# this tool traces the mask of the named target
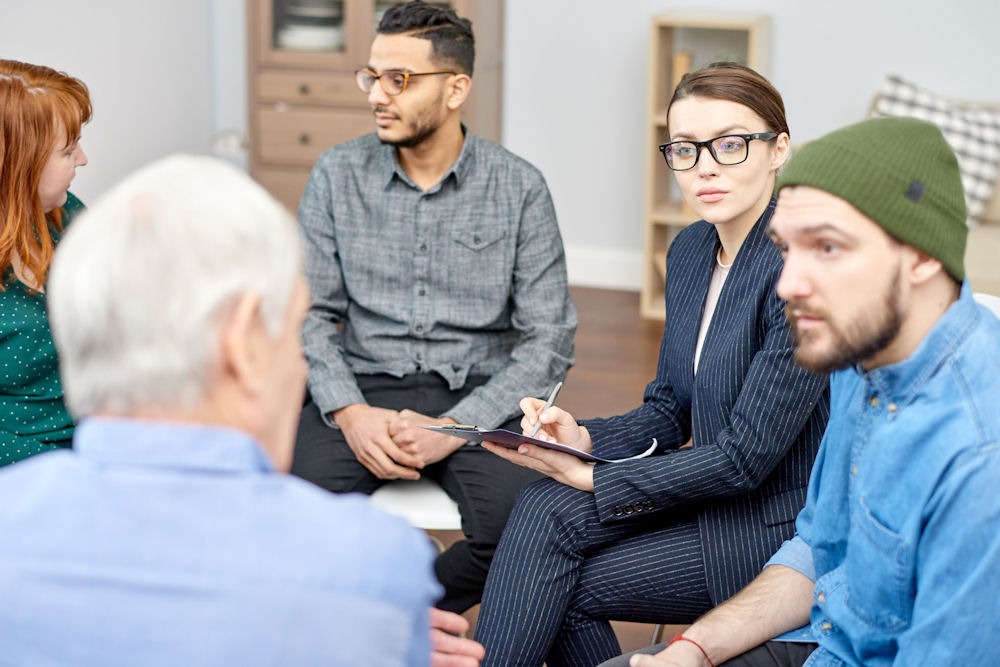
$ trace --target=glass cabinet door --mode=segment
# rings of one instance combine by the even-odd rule
[[[272,45],[277,49],[307,52],[343,52],[345,44],[344,5],[343,0],[272,0],[273,6]]]
[[[258,40],[260,61],[267,64],[341,69],[356,67],[369,46],[367,36],[372,0],[252,0],[258,4],[259,13]]]

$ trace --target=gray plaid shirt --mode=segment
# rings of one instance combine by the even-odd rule
[[[470,374],[491,378],[447,412],[457,422],[493,427],[520,413],[517,403],[522,396],[544,396],[572,365],[576,314],[568,293],[564,251],[551,198],[540,171],[500,146],[467,134],[459,158],[439,183],[425,192],[414,184],[399,165],[395,151],[370,134],[326,150],[314,167],[298,213],[305,241],[307,275],[313,299],[303,332],[311,395],[326,420],[333,410],[364,401],[354,374],[389,374],[397,377],[430,371],[441,375],[453,390],[462,387]]]

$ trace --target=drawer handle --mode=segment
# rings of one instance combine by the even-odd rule
[[[311,139],[310,135],[306,133],[299,134],[299,143],[302,145],[307,145],[310,143]]]
[[[302,95],[309,95],[310,93],[310,88],[308,84],[306,83],[302,83],[299,87],[299,93]]]

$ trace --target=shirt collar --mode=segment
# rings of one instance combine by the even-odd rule
[[[429,192],[435,192],[451,175],[459,187],[463,183],[472,167],[474,162],[475,148],[475,139],[468,132],[464,122],[461,126],[464,139],[459,156],[437,184]],[[398,177],[402,182],[413,188],[417,187],[406,173],[399,163],[396,147],[386,144],[381,144],[380,149],[378,168],[381,175],[379,180],[388,188],[391,184],[394,177]]]
[[[946,361],[967,336],[979,318],[979,312],[968,281],[963,281],[959,299],[950,306],[910,356],[901,361],[866,372],[858,365],[853,370],[872,384],[878,393],[901,406],[907,404]]]
[[[153,468],[167,468],[225,472],[274,472],[275,468],[258,443],[246,433],[234,429],[207,425],[132,419],[95,417],[83,420],[76,428],[72,447],[81,458],[99,463],[121,464]]]

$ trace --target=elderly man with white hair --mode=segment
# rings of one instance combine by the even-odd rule
[[[47,291],[69,409],[80,421],[71,450],[38,456],[1,472],[0,485],[0,663],[23,665],[400,665],[477,664],[479,645],[448,633],[464,630],[464,619],[429,608],[441,591],[432,573],[432,549],[419,531],[376,510],[361,496],[334,496],[288,474],[306,374],[299,333],[309,302],[295,223],[279,204],[238,170],[210,158],[177,156],[157,162],[125,180],[71,226],[57,253]]]

